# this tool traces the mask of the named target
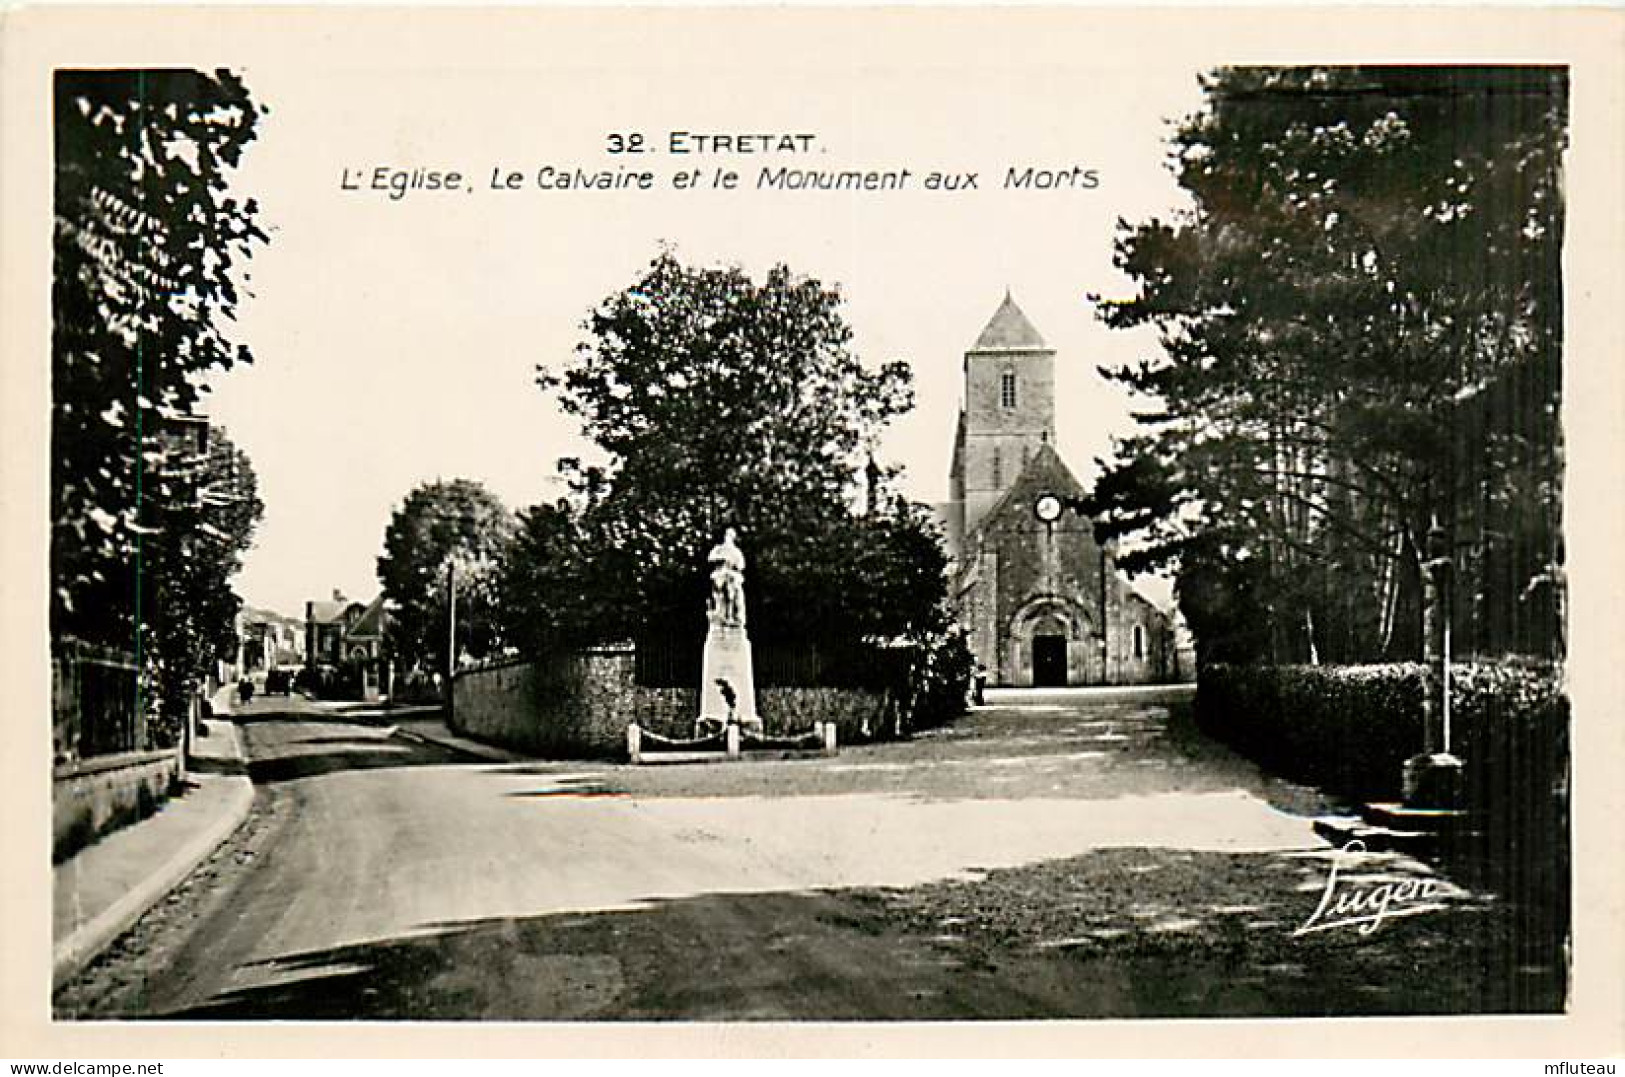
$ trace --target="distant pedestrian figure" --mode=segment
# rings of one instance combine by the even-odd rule
[[[240,704],[246,704],[251,700],[254,693],[254,686],[252,681],[248,678],[244,678],[239,681],[237,688],[238,700]]]
[[[979,660],[973,674],[972,682],[973,692],[972,696],[974,705],[980,706],[984,704],[984,695],[988,674],[987,667]]]

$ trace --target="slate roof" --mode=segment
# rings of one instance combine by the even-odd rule
[[[978,338],[972,351],[998,351],[1016,349],[1047,349],[1047,344],[1007,291],[1003,301]]]

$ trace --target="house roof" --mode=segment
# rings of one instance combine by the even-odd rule
[[[1007,291],[1002,303],[980,334],[972,351],[999,351],[1017,349],[1047,349],[1047,344]]]
[[[320,600],[312,600],[308,605],[308,617],[311,622],[321,624],[328,624],[340,622],[349,603],[342,601]]]
[[[382,637],[385,617],[384,599],[381,594],[369,604],[345,633],[345,639]]]

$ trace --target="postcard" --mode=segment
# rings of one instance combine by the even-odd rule
[[[1606,1055],[1621,1048],[1617,570],[1621,303],[1621,13],[1577,8],[495,8],[491,9],[19,9],[0,23],[4,88],[6,667],[14,708],[8,767],[5,1054],[159,1055],[764,1054]]]

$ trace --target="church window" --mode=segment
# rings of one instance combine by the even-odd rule
[[[1003,486],[1003,478],[1002,457],[1000,449],[995,447],[992,454],[992,487],[999,488]]]
[[[1135,659],[1143,659],[1144,655],[1144,631],[1143,626],[1137,624],[1133,626],[1133,654]]]
[[[1016,376],[1014,372],[1006,371],[1001,376],[1001,403],[1004,408],[1014,408],[1017,402],[1016,393]]]

